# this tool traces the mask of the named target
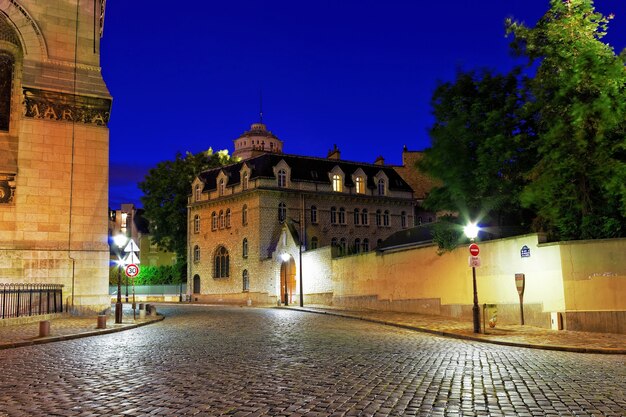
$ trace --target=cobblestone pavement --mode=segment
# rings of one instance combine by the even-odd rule
[[[626,356],[587,354],[510,347],[440,337],[369,322],[284,309],[196,306],[162,307],[158,310],[166,315],[165,321],[118,333],[0,351],[0,416],[192,415],[215,416],[541,416],[626,416]]]

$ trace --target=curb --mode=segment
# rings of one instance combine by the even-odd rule
[[[573,346],[561,345],[546,345],[494,340],[478,337],[431,329],[403,324],[382,320],[345,314],[332,311],[318,311],[300,307],[296,308],[292,308],[286,307],[292,310],[318,314],[323,314],[353,319],[380,324],[431,334],[443,337],[507,346],[546,350],[561,351],[577,353],[610,354],[626,354],[626,349],[598,348],[585,348]]]
[[[38,345],[61,341],[72,340],[87,337],[109,334],[133,329],[154,323],[159,322],[164,320],[165,316],[159,314],[156,319],[139,323],[135,323],[111,328],[92,330],[86,332],[55,336],[51,336],[42,338],[38,338],[31,340],[15,342],[0,343],[0,350],[15,348],[20,347]]]

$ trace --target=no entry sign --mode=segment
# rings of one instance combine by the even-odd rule
[[[478,256],[480,251],[479,247],[476,243],[472,243],[469,247],[469,251],[472,256]]]

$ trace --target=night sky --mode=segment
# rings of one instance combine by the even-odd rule
[[[190,2],[150,1],[107,1],[101,61],[103,75],[113,97],[110,131],[110,207],[115,208],[127,201],[141,206],[137,184],[157,162],[174,158],[176,152],[228,149],[232,154],[233,140],[259,120],[260,95],[262,91],[263,121],[284,143],[283,152],[323,157],[336,143],[344,160],[372,162],[381,154],[388,164],[400,164],[403,144],[411,150],[422,150],[429,146],[428,130],[432,123],[430,100],[438,81],[453,81],[456,71],[486,67],[504,71],[523,62],[510,56],[503,20],[509,16],[533,26],[549,7],[549,0],[489,0],[443,1],[395,0],[261,1],[243,0]],[[606,41],[618,52],[626,47],[626,2],[622,0],[596,0],[596,9],[604,14],[615,13]]]

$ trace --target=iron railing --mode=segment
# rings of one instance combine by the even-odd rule
[[[62,291],[63,285],[59,284],[4,284],[0,283],[0,316],[2,319],[56,313],[63,313],[63,298]]]

